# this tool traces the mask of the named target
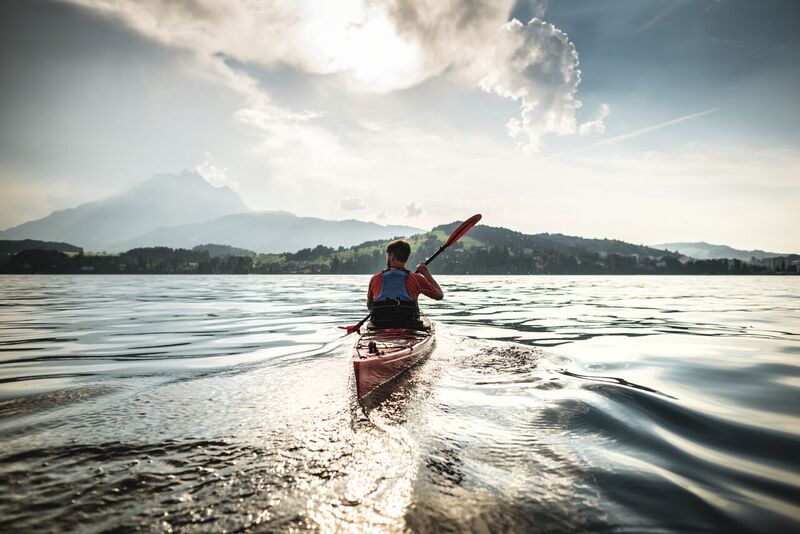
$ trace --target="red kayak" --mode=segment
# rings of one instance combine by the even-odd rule
[[[353,350],[353,359],[358,399],[363,398],[374,390],[392,379],[430,354],[434,347],[434,326],[425,320],[427,328],[421,329],[392,328],[378,329],[368,327],[362,330]]]

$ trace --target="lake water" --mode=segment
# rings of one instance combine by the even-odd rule
[[[800,527],[800,277],[440,277],[447,299],[423,304],[438,327],[435,353],[362,407],[356,400],[349,353],[355,337],[343,338],[336,325],[355,323],[363,314],[367,276],[7,276],[0,278],[0,530],[131,529],[201,531],[241,530],[450,531],[798,531]]]

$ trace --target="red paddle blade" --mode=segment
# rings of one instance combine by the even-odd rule
[[[351,325],[347,326],[339,326],[338,328],[345,330],[346,330],[345,336],[350,334],[359,330],[360,326],[361,325]]]
[[[465,221],[452,233],[450,237],[445,244],[443,248],[447,248],[455,243],[468,232],[481,220],[482,216],[481,214],[476,214],[471,217]]]

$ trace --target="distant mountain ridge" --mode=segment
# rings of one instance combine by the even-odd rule
[[[767,252],[762,250],[744,250],[738,249],[725,245],[720,245],[710,244],[706,242],[675,242],[655,245],[653,247],[658,248],[662,248],[678,252],[686,256],[697,259],[719,259],[726,258],[747,261],[754,257],[757,259],[764,259],[789,255],[784,253]]]
[[[46,217],[19,225],[0,232],[0,239],[14,240],[27,239],[66,242],[91,251],[119,252],[138,247],[164,246],[189,249],[202,244],[217,243],[262,253],[295,251],[302,248],[319,244],[330,246],[348,246],[374,239],[386,239],[418,233],[421,229],[404,226],[389,226],[353,220],[331,221],[309,217],[299,217],[286,211],[254,212],[247,207],[238,194],[227,187],[214,187],[197,173],[186,171],[180,174],[159,174],[120,194],[98,201],[82,204],[74,208],[55,211]]]
[[[234,214],[209,221],[199,223],[159,228],[131,240],[114,243],[113,250],[123,250],[147,246],[164,246],[174,248],[191,248],[202,243],[219,243],[263,253],[292,252],[317,245],[334,246],[351,246],[370,240],[408,236],[422,232],[417,228],[402,226],[387,226],[349,219],[339,221],[308,217],[301,217],[284,211],[265,211],[261,212]]]
[[[134,238],[159,227],[204,221],[230,214],[250,211],[238,195],[227,187],[214,187],[199,175],[191,171],[178,174],[156,175],[120,194],[98,201],[82,204],[74,208],[56,211],[46,217],[19,225],[0,232],[0,239],[36,239],[52,241],[63,241],[91,250],[110,250],[113,243]]]

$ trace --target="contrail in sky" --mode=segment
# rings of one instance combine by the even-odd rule
[[[552,159],[564,155],[571,154],[609,145],[628,140],[671,126],[707,115],[719,109],[717,106],[703,111],[687,115],[620,135],[599,141],[595,143],[574,150],[552,155]]]
[[[716,107],[703,111],[687,115],[648,127],[600,141],[584,148],[589,148],[608,145],[638,137],[661,129],[667,127],[701,117],[720,109]]]

